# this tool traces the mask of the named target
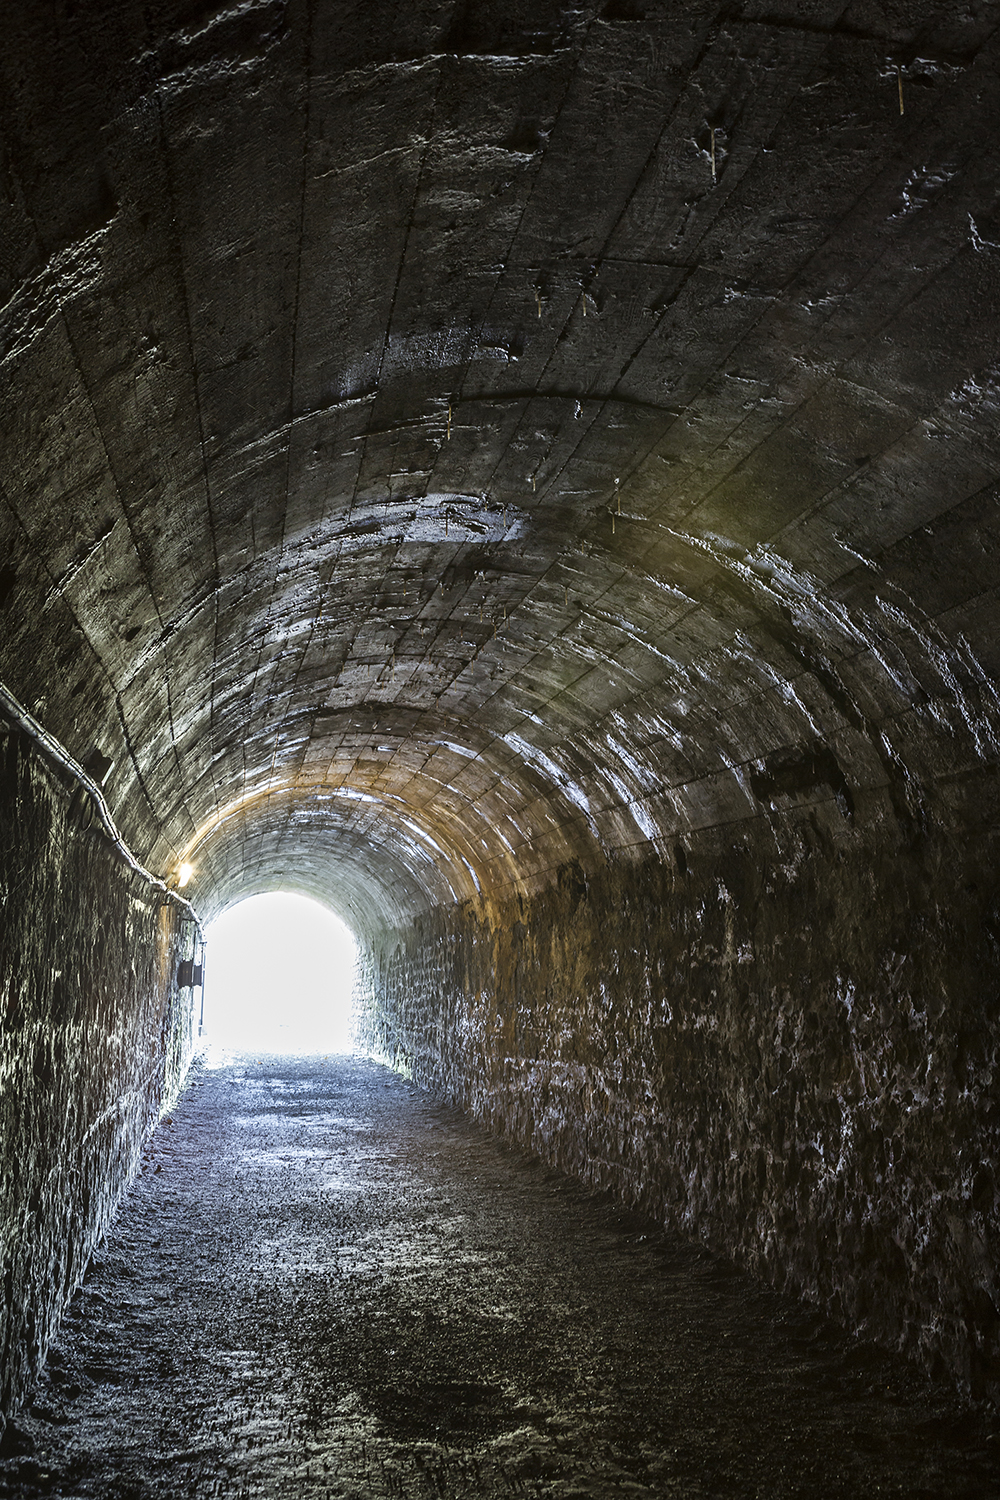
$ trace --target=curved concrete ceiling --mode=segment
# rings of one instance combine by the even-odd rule
[[[807,793],[829,819],[852,819],[860,799],[900,821],[915,818],[943,723],[959,761],[997,748],[996,502],[1000,445],[997,7],[837,4],[510,4],[102,3],[29,6],[11,18],[0,64],[2,177],[0,676],[39,719],[101,777],[121,828],[152,869],[194,864],[193,899],[206,910],[279,882],[322,894],[359,926],[500,885],[529,890],[568,860],[683,856],[689,830],[758,818]]]

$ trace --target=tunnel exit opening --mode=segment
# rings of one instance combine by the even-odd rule
[[[344,923],[322,904],[299,895],[277,892],[249,897],[225,912],[207,928],[204,1019],[205,1041],[209,1054],[265,1052],[289,1055],[349,1053],[354,1051],[352,1001],[357,954],[356,940]]]

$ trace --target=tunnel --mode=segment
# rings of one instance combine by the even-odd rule
[[[911,0],[369,0],[36,0],[9,8],[0,58],[0,941],[2,996],[2,1412],[16,1414],[157,1122],[179,1095],[195,1043],[205,924],[247,895],[288,890],[322,901],[359,941],[358,1022],[364,1052],[517,1148],[643,1214],[979,1403],[1000,1398],[998,1230],[1000,583],[1000,8],[991,0],[920,7]]]

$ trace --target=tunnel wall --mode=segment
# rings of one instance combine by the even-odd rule
[[[848,811],[834,799],[806,807],[787,797],[785,813],[686,838],[666,861],[611,863],[591,879],[572,863],[534,897],[440,909],[371,947],[366,1035],[370,1048],[550,1162],[651,1211],[867,1336],[917,1357],[977,1397],[1000,1398],[997,1181],[1000,1138],[997,863],[1000,787],[984,773],[947,792],[948,813],[899,820],[882,805]]]
[[[157,890],[129,869],[95,820],[89,799],[70,777],[41,758],[26,735],[0,726],[0,1015],[0,1154],[6,1165],[0,1190],[3,1281],[0,1305],[0,1431],[39,1367],[62,1311],[137,1164],[142,1145],[182,1081],[192,1046],[191,989],[176,985],[178,959],[193,956],[196,927]]]

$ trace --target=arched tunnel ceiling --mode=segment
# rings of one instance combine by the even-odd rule
[[[568,859],[669,851],[692,830],[750,819],[804,795],[847,820],[861,797],[897,810],[908,787],[996,751],[998,376],[998,5],[631,3],[161,3],[15,6],[0,57],[2,157],[0,676],[99,778],[124,832],[153,869],[194,863],[193,897],[209,909],[279,879],[328,896],[357,922],[375,905],[395,916],[492,885],[532,887]]]

